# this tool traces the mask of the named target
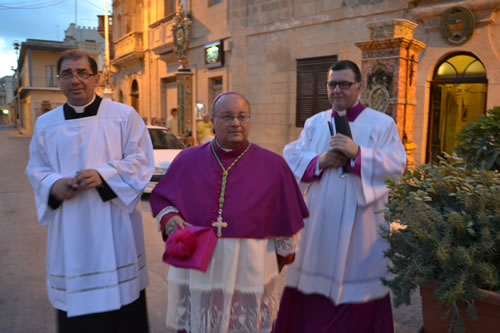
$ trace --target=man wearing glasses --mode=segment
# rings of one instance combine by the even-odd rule
[[[383,254],[388,246],[378,233],[379,226],[386,223],[383,215],[376,212],[382,210],[388,198],[388,190],[384,182],[387,176],[393,177],[403,174],[406,162],[406,155],[393,119],[383,113],[364,106],[359,102],[361,87],[361,74],[357,65],[345,59],[333,65],[328,72],[327,90],[332,109],[317,114],[306,120],[304,128],[298,139],[284,147],[284,157],[304,189],[310,216],[305,222],[295,262],[289,267],[285,289],[282,299],[275,332],[299,333],[310,332],[393,332],[392,313],[388,288],[382,285],[381,279],[387,276],[387,264]],[[343,122],[353,137],[340,133]]]
[[[235,92],[225,92],[216,97],[212,105],[211,116],[215,137],[210,142],[183,150],[176,158],[152,193],[150,199],[153,214],[159,222],[164,237],[178,237],[171,234],[177,229],[183,229],[186,224],[210,228],[218,235],[217,243],[206,272],[170,266],[168,276],[167,331],[206,332],[270,332],[278,311],[279,301],[278,274],[282,266],[292,261],[296,248],[295,234],[303,227],[303,219],[309,214],[292,173],[283,158],[248,141],[250,126],[250,105],[244,96]]]
[[[57,68],[60,86],[67,99],[67,103],[41,116],[37,119],[30,147],[30,157],[26,171],[34,190],[39,223],[48,226],[46,271],[48,295],[52,304],[57,310],[58,332],[149,332],[144,291],[148,283],[141,214],[138,204],[143,190],[151,178],[154,166],[151,140],[143,121],[134,109],[128,106],[102,99],[94,93],[100,79],[95,60],[86,53],[79,50],[69,50],[62,53],[57,63]]]

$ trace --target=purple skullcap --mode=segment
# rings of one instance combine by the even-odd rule
[[[242,94],[238,92],[234,91],[225,91],[227,92],[223,92],[217,95],[214,99],[211,106],[211,114],[215,113],[213,112],[215,104],[223,97],[223,96],[232,94],[233,95],[237,95],[244,99],[244,100],[250,108],[250,105],[246,97]]]

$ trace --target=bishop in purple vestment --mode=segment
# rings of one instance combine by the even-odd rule
[[[160,182],[153,191],[150,199],[153,215],[157,218],[164,238],[177,229],[182,229],[186,223],[198,226],[211,227],[219,236],[217,244],[210,260],[207,272],[175,267],[169,268],[167,329],[173,331],[202,332],[215,331],[270,332],[279,307],[279,292],[276,284],[281,266],[293,261],[297,243],[296,234],[304,226],[303,220],[309,214],[294,176],[282,157],[255,144],[248,142],[250,110],[249,103],[243,95],[235,92],[227,92],[218,96],[213,103],[211,118],[216,136],[211,142],[184,150],[177,156]]]

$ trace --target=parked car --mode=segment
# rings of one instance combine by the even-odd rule
[[[163,175],[164,175],[170,164],[180,151],[185,148],[184,144],[170,131],[167,128],[158,126],[148,126],[147,127],[152,141],[154,154],[155,166],[154,172],[150,182],[145,188],[144,193],[149,194],[160,180]]]

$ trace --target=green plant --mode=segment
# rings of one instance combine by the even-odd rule
[[[500,170],[500,107],[498,106],[488,111],[488,116],[482,115],[479,117],[477,122],[470,123],[462,128],[461,132],[457,135],[457,139],[461,142],[454,148],[457,154],[465,159],[470,166],[477,167],[484,167],[491,170]]]
[[[478,288],[496,291],[500,291],[500,173],[489,170],[468,167],[465,160],[458,156],[445,154],[444,158],[431,164],[424,164],[409,170],[397,183],[390,179],[386,182],[391,191],[391,197],[386,206],[385,217],[387,221],[400,223],[399,230],[384,228],[380,232],[389,244],[389,248],[385,254],[392,262],[389,268],[392,276],[382,282],[393,290],[395,305],[409,304],[411,294],[419,285],[438,284],[434,295],[438,302],[450,308],[453,328],[457,331],[461,330],[461,321],[458,309],[459,305],[466,305],[469,314],[474,317],[475,311],[474,302],[478,296]]]

